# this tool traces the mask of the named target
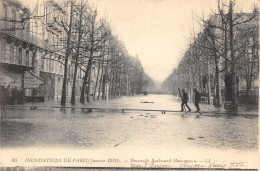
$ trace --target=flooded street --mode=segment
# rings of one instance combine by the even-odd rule
[[[201,116],[198,118],[193,114],[190,116],[181,117],[181,112],[161,114],[161,112],[133,111],[127,111],[124,113],[117,111],[94,111],[90,113],[79,111],[72,111],[68,109],[64,112],[57,109],[39,109],[33,110],[9,109],[6,118],[0,120],[0,144],[1,148],[17,147],[53,147],[76,148],[98,149],[120,147],[120,148],[129,147],[141,147],[158,146],[166,148],[170,147],[181,148],[189,147],[200,148],[219,149],[223,150],[228,149],[232,149],[242,151],[250,150],[257,151],[258,117],[243,116],[213,115]],[[92,102],[89,106],[108,108],[128,108],[149,109],[180,110],[180,103],[177,98],[171,96],[161,95],[151,95],[147,96],[126,97],[109,101],[104,101]],[[192,111],[195,108],[193,104],[190,104]]]
[[[144,168],[151,167],[160,168],[164,167],[173,168],[257,168],[258,132],[258,116],[249,114],[247,115],[237,115],[219,114],[204,112],[199,118],[194,112],[189,116],[181,116],[184,112],[178,112],[180,109],[180,103],[179,98],[165,95],[150,95],[148,96],[137,96],[127,97],[106,101],[98,101],[92,102],[84,107],[103,108],[103,110],[93,110],[93,112],[81,111],[79,108],[74,111],[70,109],[63,110],[52,108],[58,105],[59,101],[48,102],[37,105],[37,109],[31,110],[27,107],[13,109],[9,108],[7,114],[6,118],[1,118],[0,123],[0,155],[0,163],[10,166],[14,166],[16,159],[23,166],[45,166],[106,167],[125,167]],[[125,110],[123,114],[121,110],[114,110],[119,109],[144,109],[171,110],[177,112],[167,112],[163,115],[161,111],[143,111]],[[189,104],[192,111],[196,110],[193,104]],[[206,105],[201,105],[201,109],[206,108]],[[162,161],[171,161],[166,164]],[[45,106],[53,106],[49,109]],[[109,108],[109,110],[104,110],[104,108]],[[96,163],[92,161],[102,161]],[[158,161],[156,166],[154,161]]]

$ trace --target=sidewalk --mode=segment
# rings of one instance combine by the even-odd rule
[[[203,113],[214,113],[218,114],[216,113],[227,114],[232,114],[232,111],[228,110],[229,109],[224,109],[224,105],[222,105],[222,106],[218,108],[213,105],[204,104],[200,104],[200,108]],[[250,115],[257,115],[258,117],[258,106],[254,105],[255,106],[251,105],[239,105],[238,108],[237,112],[234,114],[243,115],[247,114]]]

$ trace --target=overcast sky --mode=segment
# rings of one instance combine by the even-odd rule
[[[190,40],[192,28],[193,28],[193,22],[196,30],[198,30],[198,24],[192,20],[192,17],[200,16],[204,15],[206,19],[212,11],[216,10],[217,0],[90,0],[94,1],[97,6],[99,13],[107,15],[114,28],[114,33],[118,35],[120,40],[124,42],[129,54],[133,56],[138,55],[146,73],[151,76],[154,80],[162,82],[171,73],[173,68],[177,66],[179,61],[182,57],[187,47]],[[253,4],[257,1],[249,0],[243,1],[238,1],[236,6],[245,9],[253,9]]]
[[[194,25],[197,33],[199,29],[197,22],[193,22],[193,17],[200,16],[204,15],[206,19],[212,13],[211,10],[215,11],[217,6],[217,0],[89,0],[90,4],[97,6],[100,16],[106,15],[111,22],[115,33],[124,44],[130,55],[134,56],[138,56],[143,66],[146,73],[151,76],[152,79],[161,82],[171,73],[173,68],[177,67],[178,63],[186,50],[191,39],[191,33]],[[253,5],[258,0],[237,0],[235,7],[244,11],[252,11]],[[21,0],[24,2],[32,6],[38,1],[34,0]]]

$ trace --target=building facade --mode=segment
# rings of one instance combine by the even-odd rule
[[[19,95],[19,103],[21,103],[27,98],[29,102],[32,98],[32,96],[39,97],[39,85],[43,83],[43,79],[38,76],[37,71],[37,64],[39,59],[39,55],[37,53],[39,45],[39,40],[30,33],[30,22],[21,22],[21,18],[29,18],[30,10],[17,1],[8,0],[0,0],[0,8],[3,9],[0,13],[1,22],[0,27],[0,73],[1,71],[0,85],[4,86],[8,91],[13,103],[14,103],[14,97]]]
[[[0,0],[0,9],[4,9],[0,13],[1,22],[0,29],[0,69],[1,75],[0,80],[0,84],[7,88],[10,95],[15,94],[12,92],[18,92],[23,99],[20,103],[28,101],[43,101],[56,99],[61,97],[61,93],[64,69],[64,60],[66,44],[66,36],[67,36],[63,27],[59,25],[55,21],[67,20],[68,18],[69,5],[65,1],[63,4],[59,4],[51,0],[38,5],[32,14],[29,8],[26,7],[18,1],[14,0]],[[70,56],[68,64],[67,95],[69,98],[71,92],[74,65]],[[81,88],[81,79],[83,74],[81,70],[78,70],[77,84],[76,91],[76,95],[79,95]]]

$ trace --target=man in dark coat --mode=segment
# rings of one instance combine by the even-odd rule
[[[196,113],[197,112],[200,112],[199,102],[201,101],[201,96],[199,92],[198,92],[196,88],[192,89],[194,90],[195,98],[195,103],[194,103],[197,109]]]
[[[184,107],[185,104],[190,112],[191,110],[187,103],[189,99],[187,94],[184,89],[183,91],[182,89],[182,98],[181,111],[183,111]]]
[[[2,115],[2,114],[6,116],[6,106],[8,95],[8,93],[6,89],[3,85],[0,85],[0,98],[1,112],[1,117]]]

